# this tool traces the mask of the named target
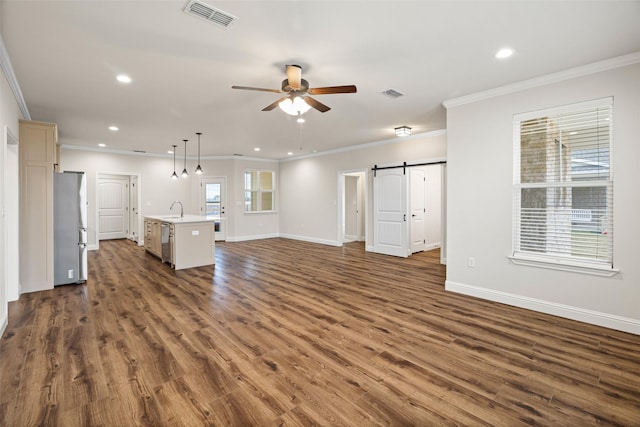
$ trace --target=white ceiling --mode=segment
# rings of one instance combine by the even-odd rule
[[[30,1],[4,0],[1,4],[1,32],[32,119],[58,123],[60,143],[93,147],[103,142],[107,149],[166,153],[172,144],[179,144],[178,153],[183,152],[181,139],[189,139],[188,156],[195,155],[196,131],[202,132],[202,156],[242,155],[275,159],[286,158],[289,150],[297,155],[392,138],[394,126],[409,125],[416,134],[446,128],[442,101],[640,50],[640,1],[276,1],[230,1],[208,0],[204,2],[240,18],[227,30],[182,12],[188,1]],[[306,123],[301,125],[278,109],[266,113],[260,110],[281,96],[274,93],[232,90],[231,85],[279,88],[286,64],[302,64],[304,77],[312,87],[355,84],[359,93],[316,96],[333,109],[323,114],[313,110],[305,114]],[[508,60],[495,60],[495,52],[506,45],[517,52]],[[407,95],[393,100],[379,93],[391,87]],[[134,82],[125,86],[114,80],[117,73],[129,74]],[[119,126],[118,133],[106,129],[111,124]]]

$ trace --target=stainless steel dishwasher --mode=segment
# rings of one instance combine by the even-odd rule
[[[173,242],[171,228],[172,228],[170,223],[163,222],[161,225],[161,232],[162,262],[164,263],[168,263],[172,266],[172,248]]]

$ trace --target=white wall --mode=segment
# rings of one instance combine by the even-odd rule
[[[638,242],[640,238],[640,198],[638,188],[640,173],[637,162],[640,157],[640,65],[636,64],[464,104],[450,103],[447,113],[448,152],[447,177],[447,289],[640,334],[640,270]],[[513,114],[614,96],[613,153],[612,164],[614,176],[614,266],[621,272],[610,278],[512,264],[507,257],[512,254]],[[476,268],[467,267],[467,257],[475,257]]]
[[[286,237],[334,245],[338,244],[340,214],[338,210],[337,189],[339,172],[367,169],[368,212],[372,212],[372,202],[371,191],[373,179],[370,169],[377,164],[378,166],[435,160],[442,160],[447,156],[445,131],[439,131],[405,138],[398,138],[377,144],[368,144],[349,150],[343,150],[321,155],[280,162],[280,173],[281,200],[280,233]],[[371,218],[368,219],[367,235],[370,239],[372,235]]]
[[[244,214],[242,202],[243,198],[243,173],[246,168],[270,169],[278,172],[278,162],[266,162],[247,159],[200,159],[205,173],[200,176],[190,172],[189,177],[173,180],[169,177],[173,171],[173,157],[156,157],[145,155],[112,153],[107,151],[93,151],[63,148],[61,156],[61,170],[84,171],[87,175],[88,221],[88,244],[90,248],[95,248],[97,241],[96,218],[96,178],[98,173],[140,174],[139,186],[141,191],[140,206],[140,217],[147,215],[165,215],[171,213],[169,209],[173,201],[178,200],[184,204],[184,214],[200,214],[200,177],[227,177],[227,239],[231,241],[277,235],[278,231],[278,214]],[[188,170],[195,169],[195,161],[188,159]],[[140,230],[140,236],[145,234]]]

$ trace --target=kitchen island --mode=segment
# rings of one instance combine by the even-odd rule
[[[149,215],[144,217],[145,238],[144,242],[145,250],[170,265],[177,270],[215,264],[215,238],[214,223],[215,219],[197,215]]]

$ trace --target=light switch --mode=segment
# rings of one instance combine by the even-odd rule
[[[199,230],[192,230],[192,236],[198,236],[199,234]]]

